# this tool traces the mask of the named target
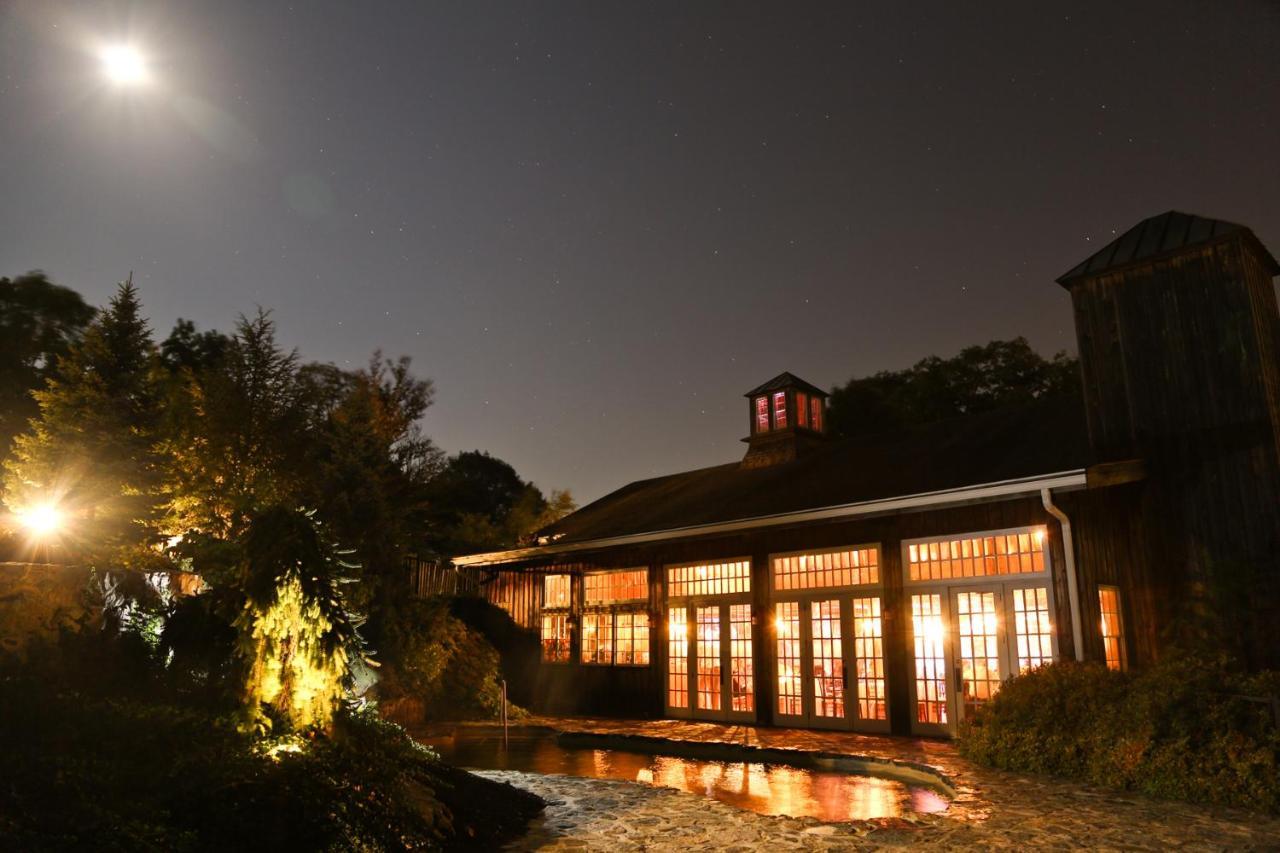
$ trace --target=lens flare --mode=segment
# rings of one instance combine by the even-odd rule
[[[47,537],[59,531],[63,524],[63,515],[59,509],[51,504],[46,504],[33,507],[17,514],[18,519],[25,528],[33,535],[39,537]]]
[[[135,47],[122,44],[106,46],[100,53],[100,58],[104,75],[108,81],[117,86],[135,86],[147,82],[147,65],[144,57]]]

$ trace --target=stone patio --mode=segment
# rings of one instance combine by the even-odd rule
[[[682,743],[719,744],[855,756],[930,770],[944,777],[957,794],[949,811],[939,814],[835,824],[747,812],[701,796],[631,783],[503,771],[484,771],[481,775],[506,781],[542,796],[549,803],[544,815],[512,850],[847,850],[923,844],[935,849],[957,849],[1268,850],[1280,850],[1280,819],[1240,811],[1167,801],[1044,778],[994,771],[969,764],[948,741],[666,720],[650,721],[534,717],[521,722],[576,734],[653,737]]]

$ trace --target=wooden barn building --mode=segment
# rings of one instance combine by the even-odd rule
[[[826,392],[786,372],[746,394],[747,453],[729,464],[632,483],[558,521],[527,548],[455,558],[480,576],[482,592],[541,642],[531,704],[542,711],[700,719],[947,735],[1016,672],[1056,659],[1093,660],[1118,668],[1144,664],[1162,653],[1164,630],[1195,589],[1247,578],[1234,620],[1254,661],[1276,663],[1280,592],[1280,323],[1273,280],[1280,267],[1248,227],[1172,212],[1143,221],[1057,280],[1073,297],[1084,400],[1056,401],[835,442],[825,434]]]

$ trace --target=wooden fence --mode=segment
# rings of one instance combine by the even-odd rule
[[[479,571],[475,569],[454,567],[448,563],[411,558],[408,563],[410,586],[413,595],[420,597],[439,595],[472,596],[480,595],[480,582]]]

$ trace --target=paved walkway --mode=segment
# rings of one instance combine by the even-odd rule
[[[546,726],[563,732],[642,736],[697,743],[728,743],[765,748],[836,753],[930,768],[945,776],[957,793],[950,809],[942,814],[836,824],[756,814],[695,795],[630,783],[488,770],[481,774],[531,790],[549,801],[546,812],[514,850],[849,850],[920,844],[936,849],[953,849],[1280,850],[1280,819],[1232,810],[1158,800],[1039,777],[1029,777],[981,768],[960,758],[951,742],[666,720],[648,721],[534,717],[521,723]]]

